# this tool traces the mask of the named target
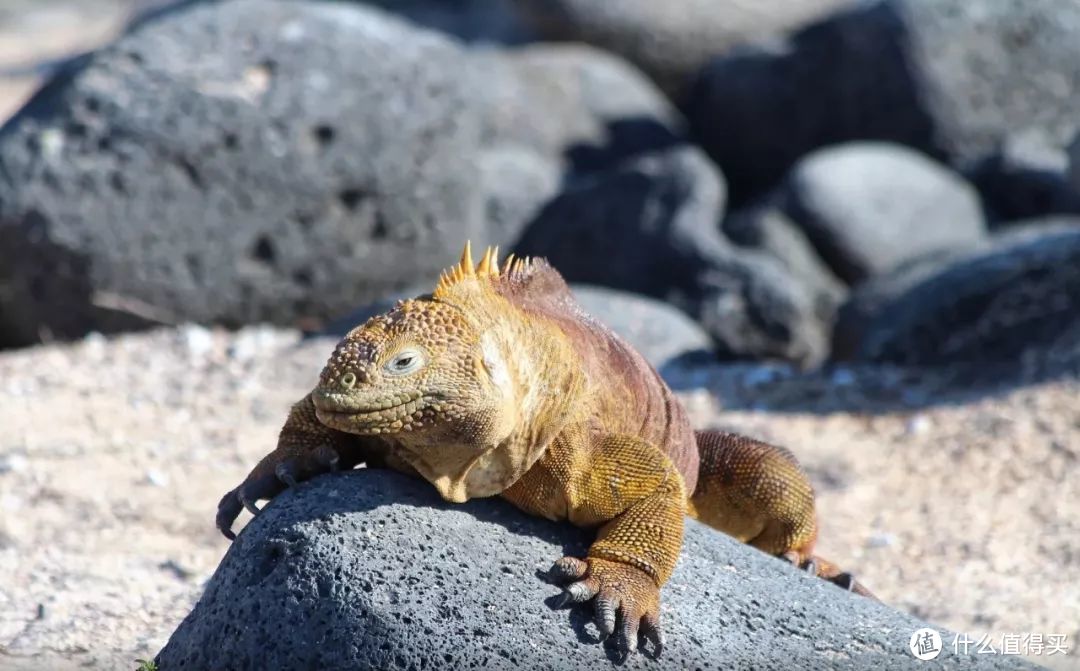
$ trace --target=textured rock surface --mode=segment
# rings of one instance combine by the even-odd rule
[[[679,306],[703,323],[723,356],[778,358],[811,364],[825,356],[825,328],[815,312],[813,295],[805,288],[794,284],[780,263],[763,253],[736,248],[719,231],[725,197],[723,179],[696,148],[680,147],[630,159],[610,171],[595,173],[574,182],[547,205],[514,247],[519,253],[547,257],[569,281],[607,286],[657,297]]]
[[[989,154],[1008,133],[1035,129],[1060,146],[1070,139],[1080,123],[1075,113],[1080,101],[1080,71],[1072,65],[1080,59],[1080,3],[1032,2],[1025,0],[886,0],[861,4],[791,36],[785,44],[770,43],[734,52],[708,64],[686,109],[696,132],[727,174],[737,200],[772,186],[798,157],[817,147],[848,140],[875,139],[907,144],[963,164]]]
[[[434,272],[434,251],[465,234],[478,235],[484,228],[474,187],[478,168],[461,158],[479,146],[478,110],[468,94],[464,52],[435,34],[421,33],[373,11],[347,6],[240,1],[176,11],[97,54],[80,70],[56,80],[0,133],[0,234],[4,239],[3,282],[14,283],[17,303],[0,307],[5,330],[26,341],[43,328],[62,336],[79,335],[89,328],[113,329],[150,318],[242,323],[254,320],[288,321],[328,313],[347,299],[395,285],[409,271]]]
[[[671,95],[678,97],[688,83],[707,60],[745,41],[776,34],[803,24],[851,0],[740,0],[719,4],[710,0],[622,0],[616,3],[604,0],[515,0],[540,34],[550,39],[583,41],[605,48],[626,58],[647,73]]]
[[[565,553],[581,553],[589,535],[571,527],[527,517],[502,501],[476,501],[456,507],[442,502],[428,483],[385,472],[363,471],[320,478],[280,497],[239,536],[208,585],[201,600],[157,657],[161,671],[185,669],[430,668],[606,669],[616,657],[610,649],[597,642],[587,609],[551,610],[549,599],[560,592],[536,575]],[[922,623],[878,603],[853,596],[695,523],[690,523],[683,556],[664,592],[667,645],[660,661],[637,655],[624,668],[911,668],[908,638]],[[968,668],[1012,668],[1015,660],[975,654],[961,662]]]
[[[877,143],[853,143],[819,150],[803,158],[794,166],[785,183],[784,207],[793,220],[799,224],[838,276],[851,283],[886,272],[929,253],[973,247],[985,234],[985,226],[981,206],[975,191],[958,176],[917,153],[899,146]]]
[[[1054,223],[1028,224],[998,235],[975,251],[962,254],[947,254],[862,284],[840,310],[834,334],[833,357],[913,364],[938,364],[962,361],[989,363],[1014,361],[1027,350],[1044,348],[1067,349],[1068,339],[1075,337],[1080,316],[1080,218],[1062,218]]]
[[[524,53],[470,52],[448,38],[409,25],[371,8],[346,4],[238,0],[176,10],[94,55],[79,68],[53,82],[0,133],[0,346],[33,342],[43,335],[66,337],[184,319],[233,325],[257,321],[289,323],[322,319],[438,272],[464,238],[495,244],[512,239],[556,188],[582,145],[633,151],[670,142],[672,111],[642,75],[613,58],[585,48],[533,48]],[[630,118],[652,130],[613,138],[611,127]]]

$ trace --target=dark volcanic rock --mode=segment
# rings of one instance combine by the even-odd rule
[[[474,43],[519,44],[532,40],[535,36],[527,22],[514,5],[514,0],[353,0],[373,5],[385,10],[394,12],[416,24],[446,33],[464,41]]]
[[[1028,224],[1003,233],[970,253],[944,255],[869,281],[857,288],[839,312],[834,334],[833,358],[930,365],[958,362],[996,363],[1015,360],[1028,350],[1066,347],[1061,338],[1068,333],[1076,333],[1080,317],[1080,218],[1060,218],[1056,223]]]
[[[956,175],[919,154],[899,146],[877,143],[852,143],[819,150],[802,159],[794,166],[785,183],[783,200],[786,211],[801,227],[838,276],[851,283],[886,272],[929,253],[973,247],[985,234],[982,208],[974,189]]]
[[[745,41],[778,34],[806,23],[851,0],[741,0],[718,3],[713,0],[619,0],[515,0],[537,31],[549,39],[583,41],[617,53],[647,72],[663,89],[676,98],[707,60]]]
[[[583,553],[590,539],[586,532],[522,514],[503,501],[491,500],[452,506],[441,501],[430,484],[394,473],[364,471],[320,477],[278,497],[242,532],[207,585],[203,597],[156,658],[160,671],[187,669],[441,669],[606,669],[618,658],[612,649],[597,642],[589,607],[552,611],[551,598],[560,592],[536,575],[566,553]],[[852,669],[911,669],[909,638],[924,623],[868,599],[856,597],[692,521],[679,564],[664,591],[666,647],[659,661],[639,654],[617,668]],[[945,631],[942,658],[969,668],[1016,668],[1017,658],[974,654],[962,661],[954,656]]]
[[[725,171],[737,202],[774,186],[797,158],[817,147],[851,140],[874,139],[909,145],[963,165],[991,153],[1006,134],[1035,129],[1062,147],[1080,125],[1075,111],[1080,104],[1080,39],[1080,2],[1030,2],[1026,0],[886,0],[860,4],[792,35],[785,44],[765,43],[720,57],[706,66],[686,109],[700,140]]]
[[[831,322],[837,308],[847,294],[847,287],[836,276],[818,254],[803,231],[775,204],[766,202],[728,214],[723,223],[723,231],[727,238],[739,246],[760,251],[776,259],[791,276],[793,280],[811,292],[814,298],[815,312],[824,322]]]
[[[723,216],[724,188],[722,178],[698,150],[685,146],[630,159],[615,168],[574,181],[542,211],[513,248],[520,254],[547,257],[568,281],[607,286],[649,295],[675,304],[699,320],[713,337],[722,357],[779,358],[812,365],[825,356],[826,328],[816,313],[811,292],[793,282],[780,263],[763,253],[737,248],[720,235],[719,224]]]
[[[1076,193],[1080,194],[1080,134],[1078,134],[1069,147],[1069,164],[1068,177],[1070,185]]]
[[[1036,134],[1016,134],[1006,138],[995,153],[972,167],[969,177],[979,192],[992,227],[997,228],[1008,226],[1012,222],[1059,214],[1080,214],[1080,191],[1071,185],[1067,174],[1068,156],[1060,145],[1055,146]]]
[[[184,320],[237,325],[260,320],[288,324],[320,321],[406,285],[435,276],[469,237],[478,244],[512,241],[575,164],[568,156],[583,144],[616,145],[627,153],[670,143],[673,112],[642,75],[591,50],[534,48],[526,54],[467,51],[457,42],[360,5],[236,0],[170,11],[56,78],[0,132],[0,345],[27,344],[45,335],[64,337]],[[609,129],[625,117],[650,126],[651,134],[625,134],[614,143]],[[547,134],[510,123],[522,108],[544,123]],[[520,69],[530,72],[535,82],[522,85]],[[555,96],[543,84],[564,82]]]

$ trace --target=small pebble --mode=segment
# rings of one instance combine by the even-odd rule
[[[931,429],[931,421],[924,415],[916,415],[910,418],[909,418],[905,426],[905,430],[908,435],[922,435]]]
[[[12,472],[21,472],[25,471],[28,464],[26,457],[20,454],[12,454],[0,456],[0,474]]]
[[[866,541],[866,547],[876,549],[896,546],[898,542],[898,537],[894,534],[882,531],[879,531],[872,534]]]
[[[159,487],[167,487],[170,481],[169,477],[164,473],[155,469],[151,469],[146,472],[146,479],[151,485]]]
[[[213,346],[213,335],[210,330],[198,325],[192,324],[188,324],[180,327],[179,332],[182,339],[187,348],[189,355],[196,358],[204,356],[212,350]]]

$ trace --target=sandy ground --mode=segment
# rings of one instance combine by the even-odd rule
[[[110,339],[93,336],[82,342],[0,354],[0,664],[0,668],[133,668],[135,658],[153,656],[189,609],[228,545],[211,523],[217,501],[272,445],[288,406],[312,384],[333,342],[326,340],[301,341],[294,332],[253,327],[234,334],[188,327]],[[779,367],[715,366],[667,371],[699,426],[726,426],[791,446],[810,470],[820,494],[821,554],[849,567],[888,604],[973,636],[1016,634],[1066,634],[1072,655],[1034,658],[1056,668],[1080,668],[1080,470],[1080,381],[1069,379],[991,393],[941,391],[941,379],[889,370],[840,370],[808,378]],[[889,410],[898,406],[926,406],[918,410]]]

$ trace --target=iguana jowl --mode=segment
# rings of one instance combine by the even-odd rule
[[[273,497],[285,487],[326,471],[363,464],[422,475],[450,502],[500,495],[528,513],[599,529],[585,558],[565,557],[556,562],[550,574],[564,583],[567,602],[595,601],[596,622],[603,634],[616,634],[620,648],[636,651],[639,631],[659,649],[662,639],[659,620],[659,589],[672,573],[680,551],[686,514],[853,591],[869,595],[851,576],[812,554],[817,532],[813,490],[805,474],[788,450],[718,430],[694,433],[680,403],[654,369],[630,346],[580,309],[560,275],[543,260],[508,258],[500,270],[496,251],[489,248],[475,267],[468,243],[460,262],[442,275],[433,294],[407,300],[351,331],[336,347],[314,390],[293,406],[275,450],[262,459],[240,486],[226,494],[218,506],[217,525],[227,536],[243,505],[258,514],[254,501]]]

